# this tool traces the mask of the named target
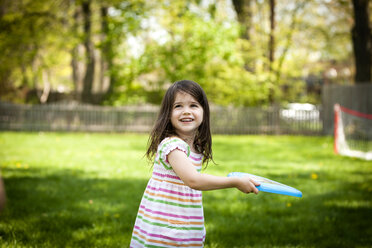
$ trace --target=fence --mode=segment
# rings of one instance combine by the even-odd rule
[[[83,105],[18,105],[6,103],[0,103],[0,130],[25,131],[69,131],[112,132],[135,132],[146,133],[150,131],[153,125],[157,115],[158,107],[150,106],[120,107],[85,106]],[[211,107],[211,128],[213,133],[218,134],[289,134],[320,135],[322,132],[322,122],[320,119],[319,110],[288,110],[276,108],[245,108]]]
[[[343,106],[356,111],[368,114],[372,114],[372,83],[367,84],[345,85],[324,85],[322,89],[322,107],[323,111],[322,115],[323,123],[323,134],[331,135],[333,133],[334,115],[333,107],[335,103],[337,103]]]

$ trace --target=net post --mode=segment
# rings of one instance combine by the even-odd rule
[[[340,105],[336,103],[335,105],[334,103],[334,144],[333,149],[334,147],[334,152],[335,154],[339,154],[338,143],[338,135],[339,129],[338,131],[339,126],[340,112]]]

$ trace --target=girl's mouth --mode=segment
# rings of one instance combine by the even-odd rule
[[[191,118],[184,118],[179,121],[183,122],[191,122],[194,120]]]

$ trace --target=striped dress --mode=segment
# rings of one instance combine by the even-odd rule
[[[202,247],[205,239],[204,217],[202,203],[202,195],[201,191],[195,190],[185,185],[182,181],[176,174],[167,160],[167,155],[172,151],[176,149],[183,151],[194,165],[200,173],[202,165],[202,155],[191,152],[189,146],[181,139],[175,137],[166,138],[159,144],[154,163],[152,176],[149,181],[140,204],[132,235],[130,246],[131,248],[144,247]]]

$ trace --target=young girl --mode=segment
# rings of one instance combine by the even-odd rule
[[[212,158],[212,145],[210,129],[210,118],[209,105],[204,91],[197,83],[187,80],[183,80],[175,83],[168,89],[163,99],[159,115],[149,139],[149,146],[146,154],[149,159],[154,159],[153,172],[143,196],[134,226],[130,247],[203,247],[205,236],[205,231],[201,191],[229,188],[234,187],[245,193],[258,193],[256,186],[260,185],[247,177],[220,177],[200,173],[203,163],[207,164]]]

